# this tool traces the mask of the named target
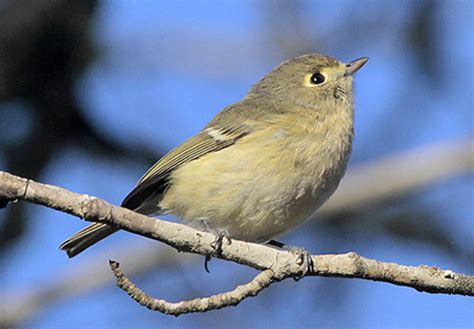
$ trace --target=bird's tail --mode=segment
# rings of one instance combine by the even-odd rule
[[[79,231],[61,244],[59,248],[67,253],[69,257],[73,257],[80,253],[92,245],[112,234],[118,230],[118,228],[99,223],[94,223],[90,225]]]
[[[59,249],[66,251],[66,252],[70,258],[77,255],[89,247],[105,238],[119,230],[118,228],[104,224],[98,223],[94,223],[79,231],[61,244]],[[158,203],[161,198],[161,194],[164,188],[159,188],[155,191],[152,189],[154,185],[145,185],[144,189],[143,184],[139,184],[125,199],[120,206],[145,215],[151,215],[162,214],[163,212]]]

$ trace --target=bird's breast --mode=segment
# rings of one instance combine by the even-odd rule
[[[273,125],[256,131],[240,140],[236,144],[216,152],[208,154],[179,168],[172,174],[170,187],[159,205],[191,223],[205,220],[209,227],[219,230],[227,230],[231,237],[248,241],[262,242],[280,236],[304,222],[318,208],[326,201],[336,188],[344,172],[350,150],[350,132],[344,133],[334,131],[330,133],[309,129],[305,132],[304,127],[292,121]]]

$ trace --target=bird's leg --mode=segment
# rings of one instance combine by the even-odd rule
[[[226,230],[217,230],[210,228],[210,227],[206,220],[201,220],[201,222],[203,226],[205,232],[207,232],[211,233],[215,235],[215,239],[211,242],[211,247],[215,250],[217,255],[220,255],[222,252],[222,248],[224,240],[225,239],[227,244],[230,245],[231,243],[230,235],[228,231]],[[204,267],[206,271],[206,272],[210,273],[208,266],[208,264],[210,261],[212,257],[206,254],[205,259]]]
[[[302,273],[294,278],[295,281],[298,281],[306,275],[306,274],[314,269],[313,261],[310,253],[305,249],[300,247],[290,246],[284,243],[273,240],[269,240],[266,244],[276,247],[280,249],[288,251],[297,257],[296,263],[304,268]]]
[[[226,240],[227,244],[231,244],[231,240],[228,231],[224,230],[220,231],[218,231],[215,238],[211,243],[211,247],[216,250],[216,254],[219,255],[222,253],[222,247],[224,239]],[[210,273],[208,266],[209,263],[212,257],[206,254],[205,259],[204,267],[206,271],[206,272]]]

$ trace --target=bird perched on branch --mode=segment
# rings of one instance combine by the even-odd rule
[[[350,154],[354,132],[353,128],[354,104],[352,85],[353,75],[367,62],[368,58],[360,58],[348,63],[343,63],[331,57],[310,53],[285,61],[255,84],[241,101],[227,107],[217,114],[203,130],[171,151],[155,163],[138,182],[136,186],[123,201],[122,206],[146,215],[175,214],[191,226],[219,234],[224,232],[230,238],[253,242],[264,243],[281,236],[297,227],[310,217],[335,191],[345,171]],[[75,234],[60,246],[71,258],[119,229],[98,223],[94,223]]]

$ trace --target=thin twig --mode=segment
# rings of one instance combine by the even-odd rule
[[[238,286],[233,290],[228,292],[214,295],[210,297],[196,298],[196,299],[174,303],[164,300],[151,297],[133,284],[124,274],[121,270],[117,261],[110,260],[109,263],[117,281],[117,286],[129,294],[135,301],[153,311],[159,311],[163,313],[177,316],[188,313],[199,312],[204,312],[230,306],[234,306],[238,304],[245,298],[255,296],[261,291],[272,283],[275,279],[273,271],[269,269],[261,272],[246,284]]]

